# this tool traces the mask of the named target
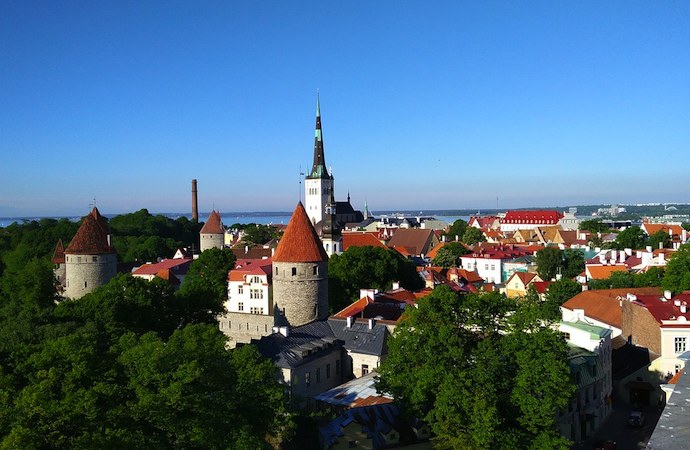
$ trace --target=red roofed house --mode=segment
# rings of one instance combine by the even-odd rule
[[[224,245],[224,240],[225,230],[221,220],[220,213],[214,210],[212,210],[206,222],[200,231],[200,248],[202,252],[207,249],[214,248],[222,249]]]
[[[276,322],[293,326],[299,326],[315,320],[325,320],[328,315],[328,256],[301,202],[295,209],[286,229],[276,249],[273,259],[273,287]]]
[[[557,225],[564,216],[563,214],[557,211],[541,210],[535,210],[531,211],[508,211],[503,219],[501,219],[500,229],[502,232],[513,231],[520,229],[533,229],[533,228],[553,225]]]
[[[378,231],[373,232],[351,231],[342,232],[343,252],[352,247],[369,246],[387,248],[378,237],[379,233]]]
[[[236,261],[235,268],[229,271],[228,276],[228,299],[226,303],[226,309],[231,312],[236,312],[265,315],[270,315],[273,307],[269,293],[272,279],[272,263],[271,259],[245,259]]]
[[[622,304],[622,329],[623,337],[633,344],[647,349],[660,357],[654,360],[650,366],[650,370],[655,370],[664,374],[674,374],[684,368],[684,361],[678,357],[690,349],[690,313],[687,308],[690,303],[690,293],[672,296],[671,291],[667,291],[662,294],[650,295],[628,295],[626,299]]]
[[[111,245],[111,238],[109,228],[106,221],[95,206],[90,214],[85,217],[80,227],[64,252],[65,264],[65,297],[74,299],[79,298],[110,281],[117,274],[117,258],[115,250]]]
[[[510,245],[493,245],[491,246],[477,246],[474,252],[460,257],[462,268],[468,271],[475,272],[488,283],[495,283],[499,284],[503,282],[503,265],[504,263],[523,256],[532,255],[532,252],[526,248],[522,248]]]
[[[511,297],[518,297],[526,295],[530,285],[535,282],[544,282],[539,275],[535,273],[525,272],[515,272],[506,282],[506,296]]]
[[[474,227],[479,229],[483,231],[489,231],[487,230],[498,229],[500,226],[500,218],[497,216],[472,216],[468,222],[468,226]],[[462,235],[457,238],[462,238]]]
[[[434,230],[428,229],[420,229],[398,228],[388,243],[388,247],[393,248],[399,251],[403,254],[416,255],[418,256],[425,255],[435,246],[439,243],[439,239]]]
[[[165,259],[156,263],[148,263],[141,266],[132,272],[132,276],[143,278],[150,281],[156,277],[163,278],[170,282],[179,286],[183,282],[192,261],[192,258],[180,258],[176,259]]]
[[[641,225],[641,229],[649,236],[650,236],[660,231],[667,233],[674,244],[681,245],[687,242],[688,234],[686,230],[679,224],[660,224],[646,223],[646,222]]]

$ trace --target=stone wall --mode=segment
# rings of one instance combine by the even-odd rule
[[[270,315],[263,315],[235,312],[228,312],[219,318],[219,328],[229,339],[228,344],[230,348],[234,348],[238,344],[250,343],[252,339],[259,339],[264,336],[267,336],[273,333],[274,320],[274,316]]]
[[[273,262],[274,271],[273,284],[274,316],[276,314],[278,324],[283,325],[287,322],[290,326],[299,326],[315,320],[325,320],[328,316],[328,261],[320,262],[299,263],[289,262]]]
[[[217,248],[222,249],[224,245],[224,234],[200,234],[200,249],[202,252],[207,249],[213,248]]]
[[[76,255],[72,254],[66,255],[65,272],[66,283],[64,294],[65,297],[74,299],[79,298],[91,292],[97,288],[104,285],[117,274],[117,257],[115,253],[110,254],[92,255]]]
[[[630,340],[634,345],[646,348],[660,356],[661,353],[661,339],[659,325],[646,307],[623,299],[622,304],[622,336],[626,339]]]

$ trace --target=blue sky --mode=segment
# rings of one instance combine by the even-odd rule
[[[320,89],[326,158],[334,173],[338,200],[350,193],[355,206],[362,209],[365,199],[371,209],[491,208],[501,208],[599,203],[690,202],[690,7],[687,2],[616,1],[470,2],[383,1],[361,2],[3,1],[0,10],[0,215],[70,215],[86,213],[94,197],[104,213],[130,212],[144,207],[153,212],[189,211],[191,178],[199,179],[200,209],[227,211],[291,211],[299,198],[299,172],[311,166],[316,90]]]

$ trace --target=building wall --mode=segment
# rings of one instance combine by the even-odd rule
[[[53,271],[56,278],[60,286],[64,289],[64,288],[66,284],[66,265],[67,264],[64,263],[60,264],[54,264],[54,269]]]
[[[659,325],[647,308],[633,302],[622,300],[622,335],[633,344],[637,346],[646,348],[658,355],[661,355],[661,342],[660,329]]]
[[[325,391],[333,388],[342,384],[343,379],[342,362],[342,349],[338,347],[333,349],[327,353],[325,351],[322,357],[316,358],[291,370],[283,370],[283,382],[289,384],[292,398],[294,399],[305,398],[311,398]],[[341,369],[336,373],[337,366]],[[309,380],[307,383],[307,376]]]
[[[202,252],[207,249],[214,248],[222,249],[224,244],[224,234],[209,234],[203,233],[205,234],[200,234],[200,248]]]
[[[341,254],[343,250],[342,249],[342,239],[335,239],[337,240],[329,239],[322,239],[323,245],[327,255],[330,256],[334,254]]]
[[[366,364],[368,372],[370,372],[377,369],[382,362],[382,358],[376,355],[371,355],[347,351],[346,366],[348,366],[348,370],[356,379],[364,375],[362,366]]]
[[[267,336],[273,333],[274,317],[267,315],[262,315],[234,312],[229,312],[219,317],[219,329],[229,338],[228,345],[231,349],[240,343],[250,343],[252,339],[259,339],[262,337]]]
[[[333,189],[332,180],[328,179],[313,179],[305,178],[305,209],[309,218],[313,224],[320,222],[324,216],[325,206],[328,200],[330,190]]]
[[[245,280],[251,281],[253,277],[258,276],[261,282],[256,282],[233,281],[228,282],[228,299],[226,302],[226,309],[231,312],[252,313],[252,310],[264,312],[253,312],[257,314],[271,315],[273,313],[271,295],[271,289],[267,282],[267,277],[260,275],[246,275]]]
[[[303,263],[285,262],[277,262],[273,261],[273,289],[274,315],[279,316],[292,326],[299,326],[315,320],[325,320],[328,315],[328,261]]]
[[[662,357],[654,361],[654,367],[663,374],[674,374],[685,366],[685,362],[677,357],[684,351],[676,352],[676,338],[685,338],[685,351],[690,350],[690,324],[686,323],[687,327],[679,328],[675,327],[671,328],[661,328],[661,339]]]
[[[66,284],[64,294],[65,297],[74,299],[79,298],[91,292],[98,287],[103,286],[115,276],[117,272],[117,257],[115,253],[110,254],[92,255],[82,255],[66,254],[65,272]]]
[[[461,257],[462,264],[462,268],[470,271],[474,271],[487,282],[499,283],[503,282],[502,277],[502,260],[498,259],[482,258],[477,258],[469,256]]]

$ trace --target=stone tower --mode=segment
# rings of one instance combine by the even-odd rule
[[[328,256],[301,202],[297,206],[279,243],[273,257],[273,291],[275,324],[282,325],[299,326],[315,320],[325,320],[328,315]]]
[[[224,235],[225,231],[221,220],[220,213],[214,210],[212,210],[206,222],[200,231],[200,249],[202,252],[207,249],[214,248],[222,249],[224,244]]]
[[[60,239],[57,244],[52,258],[51,260],[54,266],[53,272],[57,282],[58,289],[60,294],[62,294],[66,285],[65,249],[62,240]]]
[[[313,167],[305,179],[305,205],[306,211],[311,222],[314,225],[320,222],[324,219],[325,208],[333,189],[333,178],[327,169],[325,159],[320,112],[320,102],[317,95],[316,122],[313,163]]]
[[[65,287],[64,296],[73,299],[79,298],[105,284],[117,274],[117,258],[115,250],[112,246],[109,228],[105,219],[100,214],[95,206],[91,213],[87,215],[68,247],[64,250],[65,262]]]

